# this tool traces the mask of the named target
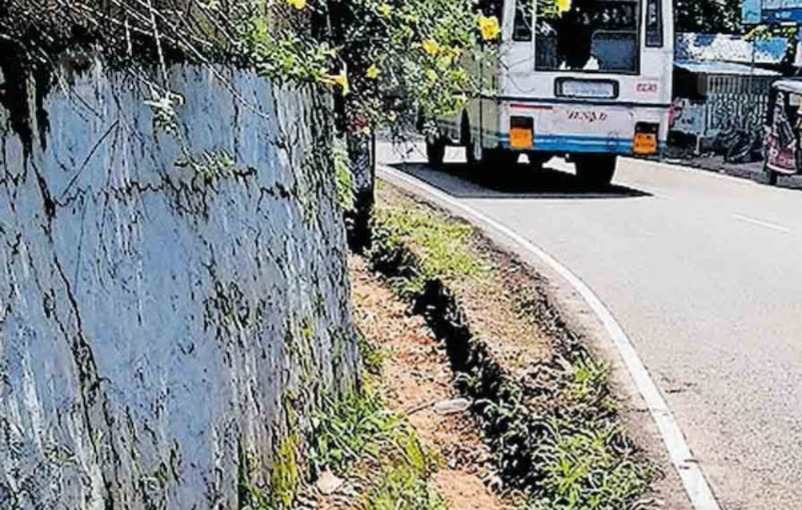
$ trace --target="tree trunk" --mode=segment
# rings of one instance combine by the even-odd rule
[[[370,225],[375,199],[375,137],[371,135],[348,133],[347,145],[351,178],[354,194],[354,208],[346,213],[346,221],[348,242],[351,250],[357,253],[362,253],[370,247]]]

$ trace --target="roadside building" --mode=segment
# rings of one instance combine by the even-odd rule
[[[781,76],[780,70],[788,48],[787,39],[776,37],[751,41],[737,35],[688,33],[677,33],[675,43],[675,56],[673,84],[674,110],[671,139],[675,146],[680,145],[691,146],[696,153],[712,148],[718,135],[735,131],[758,132],[761,128],[768,102],[770,84]]]

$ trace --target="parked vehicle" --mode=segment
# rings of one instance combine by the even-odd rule
[[[800,146],[800,128],[802,128],[802,113],[799,108],[802,103],[802,80],[796,79],[786,79],[777,81],[772,84],[765,124],[764,153],[765,157],[764,168],[769,183],[775,185],[779,175],[793,175],[799,173],[802,169]]]
[[[592,185],[609,183],[614,175],[617,155],[653,155],[659,153],[667,138],[671,99],[673,48],[673,17],[671,0],[562,0],[555,2],[533,2],[529,0],[493,0],[478,3],[502,17],[502,39],[499,61],[482,73],[482,79],[494,93],[477,98],[456,118],[438,119],[439,136],[429,138],[427,150],[432,163],[440,163],[445,145],[464,145],[469,163],[511,164],[522,153],[528,153],[530,161],[539,165],[555,155],[566,156],[575,163],[578,176]]]
[[[728,163],[738,164],[749,163],[763,160],[763,128],[757,130],[735,129],[731,129],[718,133],[714,139],[713,144],[714,153],[723,156],[724,161]]]

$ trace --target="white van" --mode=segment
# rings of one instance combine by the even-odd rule
[[[484,12],[497,15],[501,19],[502,29],[499,59],[495,66],[481,73],[487,89],[493,91],[470,101],[468,106],[457,118],[437,119],[440,136],[428,138],[427,151],[431,164],[442,163],[445,145],[465,145],[468,163],[513,164],[521,153],[527,153],[531,162],[539,166],[554,155],[565,156],[576,164],[577,176],[591,184],[609,184],[614,174],[617,155],[658,155],[667,140],[671,94],[674,36],[671,0],[485,0],[479,3]]]

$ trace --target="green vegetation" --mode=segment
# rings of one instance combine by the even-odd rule
[[[542,465],[543,478],[535,488],[527,510],[613,510],[635,508],[650,508],[649,501],[638,498],[648,490],[653,471],[649,465],[631,458],[630,452],[616,451],[616,444],[622,437],[620,430],[613,423],[591,424],[579,428],[574,420],[554,420],[550,423],[551,435],[544,437],[534,456],[550,460]]]
[[[312,431],[308,436],[311,449],[307,460],[299,456],[301,437],[296,433],[289,434],[279,442],[270,476],[270,487],[268,491],[262,491],[248,483],[250,464],[248,457],[243,460],[240,497],[242,510],[290,510],[304,486],[302,462],[308,461],[317,477],[327,469],[345,478],[355,474],[357,478],[367,480],[367,485],[360,488],[357,504],[362,510],[446,510],[445,500],[429,486],[428,479],[441,461],[436,455],[423,446],[414,429],[401,417],[389,411],[379,391],[369,388],[371,376],[366,373],[361,392],[352,392],[340,399],[326,398],[321,407],[312,417]],[[379,373],[384,359],[382,352],[362,337],[360,350],[371,353],[368,357],[372,369]],[[291,422],[296,419],[289,410]]]
[[[326,399],[321,411],[315,412],[312,423],[310,462],[315,473],[320,474],[328,469],[344,477],[355,473],[367,481],[356,502],[362,510],[446,510],[445,500],[429,486],[427,480],[439,463],[439,459],[422,445],[416,433],[405,420],[387,410],[379,391],[367,389],[360,393],[354,393],[340,400]],[[241,488],[242,510],[290,510],[303,484],[299,453],[300,436],[295,432],[280,440],[270,477],[270,490],[264,493],[243,480]],[[248,475],[243,473],[240,477],[247,481]]]
[[[355,198],[350,168],[347,151],[340,143],[335,142],[335,145],[332,150],[332,156],[335,173],[335,179],[337,202],[343,210],[352,210],[355,204]]]
[[[382,370],[383,364],[388,354],[386,350],[379,347],[370,342],[365,336],[360,333],[357,339],[360,356],[360,358],[366,371],[370,374],[375,375],[380,375]]]
[[[309,316],[306,316],[301,319],[300,331],[303,337],[307,342],[311,342],[313,338],[314,332],[314,326],[312,320]]]
[[[464,339],[475,336],[458,318],[449,316],[460,308],[459,295],[448,291],[455,281],[478,285],[492,276],[489,263],[474,246],[474,229],[447,219],[443,214],[407,201],[405,206],[378,207],[371,256],[375,267],[395,279],[397,289],[427,310],[427,318],[448,344],[448,352],[461,357],[465,372],[458,379],[461,390],[475,402],[485,439],[497,456],[499,471],[506,483],[528,493],[527,510],[616,510],[653,508],[653,504],[644,498],[657,470],[631,442],[620,427],[614,399],[610,392],[609,367],[593,358],[581,344],[556,345],[565,361],[551,361],[548,366],[549,380],[539,385],[513,378],[494,360],[480,341]],[[425,289],[435,282],[442,282],[454,303],[437,308],[426,300]],[[522,307],[534,307],[531,297],[521,295],[519,301]]]
[[[238,173],[241,174],[247,173],[247,170],[239,169],[235,163],[233,158],[229,152],[224,150],[218,151],[206,151],[193,155],[188,154],[184,157],[177,159],[173,164],[179,168],[188,168],[200,177],[205,184],[212,184],[221,179],[228,178]]]
[[[271,486],[270,499],[273,507],[280,509],[290,509],[301,481],[298,459],[298,447],[300,439],[297,433],[291,433],[280,441],[279,446],[276,451],[271,476]]]
[[[38,85],[43,92],[55,84],[51,74],[61,52],[99,51],[116,69],[129,69],[147,86],[157,122],[164,131],[176,132],[169,113],[182,104],[180,95],[169,89],[168,69],[172,63],[223,64],[252,69],[278,82],[310,84],[331,89],[337,99],[338,131],[363,137],[381,126],[399,126],[398,133],[422,118],[459,113],[470,98],[487,91],[488,86],[467,71],[495,58],[500,27],[497,17],[484,15],[473,0],[235,0],[226,2],[201,0],[116,0],[110,5],[104,0],[11,0],[0,7],[0,48],[20,57],[18,68],[31,71],[44,81]],[[226,76],[210,66],[224,81]],[[2,69],[8,75],[17,69]]]
[[[286,0],[271,3],[264,13],[257,12],[241,31],[241,46],[254,58],[261,73],[279,80],[310,81],[331,86],[342,101],[347,128],[350,133],[366,134],[379,126],[398,123],[409,127],[419,113],[430,119],[439,114],[457,113],[471,96],[481,92],[481,84],[465,69],[493,57],[500,27],[497,18],[483,16],[472,0],[454,0],[447,2],[432,0]]]
[[[439,461],[421,443],[415,432],[407,422],[386,409],[379,393],[373,390],[366,390],[361,394],[353,394],[340,402],[327,401],[323,412],[317,413],[313,421],[314,429],[313,437],[312,460],[318,473],[328,469],[343,475],[353,471],[370,473],[368,485],[361,496],[360,506],[365,510],[439,510],[445,508],[443,499],[427,485],[427,480]]]
[[[741,0],[677,0],[674,7],[676,30],[684,32],[725,33],[737,33],[742,29],[741,20]]]
[[[240,452],[241,459],[240,478],[240,510],[290,510],[301,487],[302,481],[301,469],[299,463],[298,451],[300,443],[300,436],[296,433],[291,433],[280,440],[279,444],[274,454],[273,466],[270,475],[270,490],[265,492],[256,487],[249,482],[252,461],[250,455]]]
[[[453,281],[464,278],[470,278],[480,283],[487,275],[487,268],[470,248],[469,240],[475,231],[471,225],[450,222],[441,214],[416,208],[399,208],[377,208],[374,226],[374,249],[370,256],[376,265],[389,264],[402,267],[402,276],[395,281],[402,294],[408,297],[422,293],[426,282],[436,279],[447,281]],[[410,257],[404,248],[408,242],[415,247],[415,257]]]
[[[364,455],[371,457],[378,456],[380,446],[391,443],[399,423],[397,419],[383,407],[380,395],[374,391],[365,391],[364,395],[353,394],[340,401],[327,400],[324,405],[324,411],[319,412],[313,417],[314,441],[312,449],[312,461],[319,472],[327,468],[340,472]]]
[[[531,509],[536,510],[611,510],[633,508],[650,508],[646,501],[640,498],[648,491],[651,480],[656,473],[653,465],[643,459],[621,429],[615,411],[615,402],[610,394],[607,365],[584,354],[576,360],[564,386],[554,397],[558,405],[548,416],[535,418],[544,423],[532,453],[539,480],[533,485]]]
[[[363,510],[443,510],[447,507],[443,498],[429,488],[422,476],[426,474],[408,464],[401,464],[382,471],[377,480],[373,482],[363,501]]]

